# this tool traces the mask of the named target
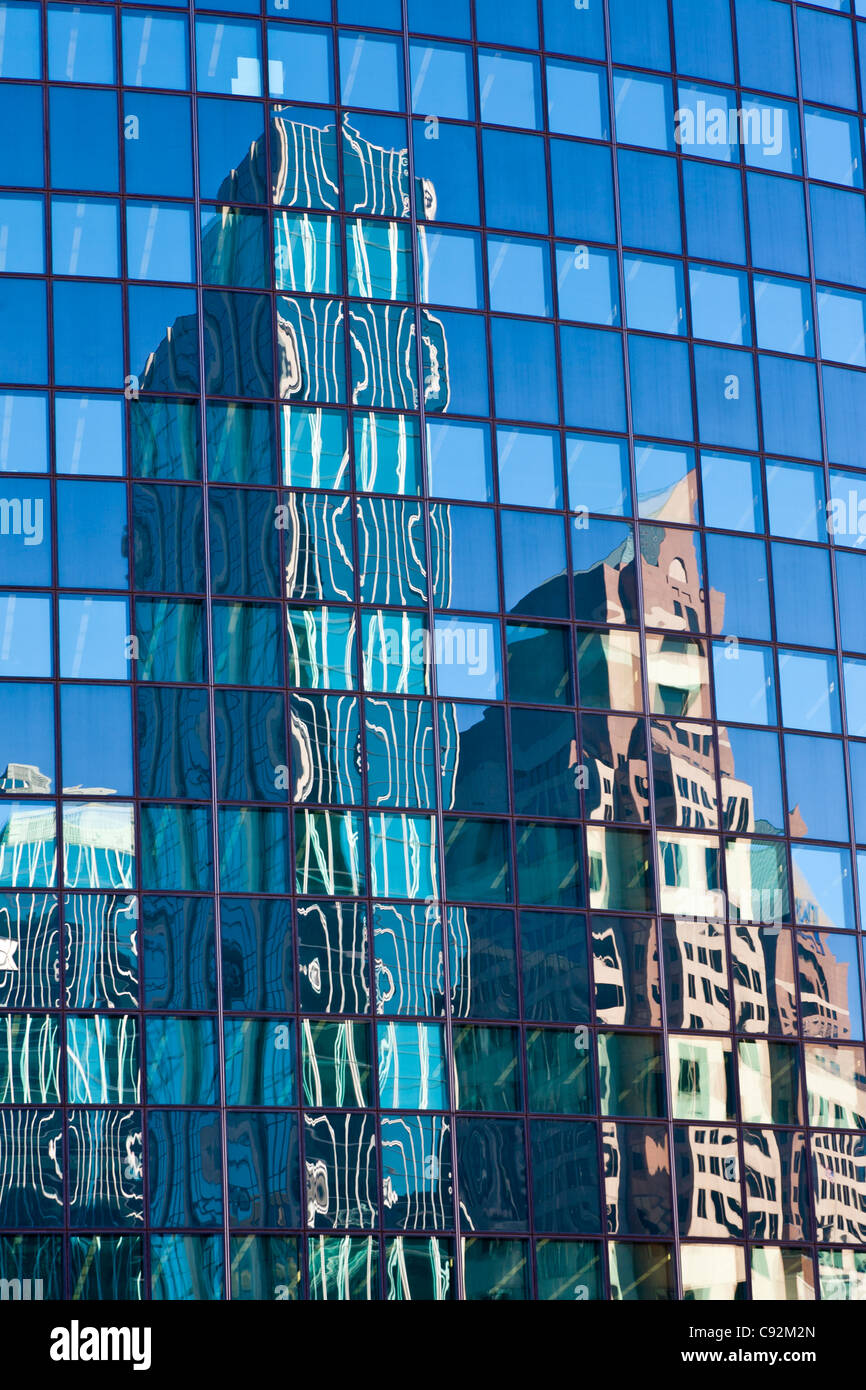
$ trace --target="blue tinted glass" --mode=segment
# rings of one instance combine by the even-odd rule
[[[705,0],[698,11],[688,0],[673,0],[673,20],[677,65],[681,71],[721,82],[734,82],[732,33],[729,0]]]
[[[862,188],[863,182],[859,123],[854,118],[806,107],[804,115],[807,166],[810,178],[851,187]]]
[[[496,436],[500,502],[519,506],[560,508],[562,504],[560,450],[558,436],[548,431],[498,428]]]
[[[43,281],[4,277],[0,287],[0,378],[8,382],[29,384],[47,381],[46,287]]]
[[[614,252],[601,249],[591,249],[584,245],[574,247],[557,245],[556,250],[557,288],[560,318],[611,325],[619,322],[618,271]]]
[[[460,223],[476,223],[480,221],[475,130],[469,128],[440,122],[436,129],[436,139],[425,139],[425,123],[417,119],[414,123],[416,176],[429,182],[435,196],[435,215],[438,219]],[[492,132],[485,132],[486,139]]]
[[[48,76],[51,81],[88,83],[110,83],[114,81],[114,13],[104,9],[63,5],[48,5],[47,12],[48,57]]]
[[[622,234],[624,245],[654,251],[680,252],[681,248],[680,216],[676,160],[622,149],[618,154]]]
[[[708,536],[706,541],[708,578],[710,586],[719,596],[712,615],[714,631],[746,638],[767,640],[771,638],[770,608],[766,550],[762,541],[730,536]]]
[[[408,23],[411,32],[426,33],[459,38],[471,38],[470,0],[408,0]]]
[[[126,489],[122,484],[71,481],[57,483],[58,508],[70,519],[70,526],[61,533],[59,555],[59,582],[62,587],[77,588],[122,588],[128,584],[127,505]]]
[[[705,526],[752,532],[763,530],[763,507],[761,497],[761,470],[757,459],[742,456],[722,455],[704,451],[701,455],[701,477]]]
[[[52,269],[59,275],[117,277],[120,273],[119,208],[116,200],[55,197],[51,201],[52,239]]]
[[[37,87],[2,85],[0,87],[0,122],[4,129],[17,129],[16,141],[3,141],[0,150],[0,178],[5,185],[29,187],[40,186],[44,183],[43,114],[42,91]]]
[[[57,473],[119,475],[125,471],[125,441],[123,400],[119,397],[102,396],[86,397],[56,393],[55,398],[55,465]]]
[[[432,114],[438,117],[468,120],[474,118],[474,99],[472,77],[471,50],[457,45],[425,44],[415,41],[410,46],[412,111],[418,114]]]
[[[549,129],[554,133],[597,139],[610,139],[605,69],[593,66],[551,60],[546,63]]]
[[[820,457],[820,438],[816,376],[813,365],[779,358],[760,356],[761,399],[765,447],[772,453],[810,458]]]
[[[52,643],[52,623],[50,598],[35,595],[7,593],[0,595],[0,613],[8,640],[0,651],[0,672],[4,676],[49,676],[53,674]]]
[[[198,159],[201,197],[215,199],[237,197],[242,192],[244,201],[255,202],[265,199],[263,136],[265,119],[262,104],[254,102],[199,98],[198,103]],[[163,192],[162,188],[142,191]],[[191,188],[182,191],[191,195]]]
[[[0,53],[0,77],[21,79],[41,77],[40,8],[38,4],[22,3],[12,3],[3,5],[3,41]]]
[[[82,189],[97,192],[118,190],[118,174],[117,99],[115,93],[64,88],[54,88],[49,91],[51,185],[56,188]]]
[[[858,194],[815,184],[810,186],[813,245],[816,278],[866,287],[866,204]],[[796,273],[806,273],[799,267],[793,267]]]
[[[543,514],[503,511],[501,515],[505,601],[507,612],[538,616],[568,617],[568,600],[566,580],[565,529],[563,518]]]
[[[815,653],[779,651],[779,667],[781,702],[781,716],[783,724],[791,728],[833,733],[841,733],[838,680],[835,656],[826,656]]]
[[[612,58],[615,63],[665,69],[670,68],[670,49],[666,0],[609,0],[611,46]]]
[[[494,318],[491,322],[491,346],[497,415],[544,423],[557,423],[559,415],[556,382],[555,341],[552,326],[510,319]]]
[[[0,472],[48,472],[47,400],[44,394],[32,392],[2,392],[0,396],[0,418],[2,425],[0,432]]]
[[[717,717],[721,720],[758,724],[776,723],[775,678],[771,648],[718,643],[714,645],[714,674]]]
[[[341,82],[341,99],[343,104],[389,111],[402,111],[405,106],[402,45],[399,40],[376,35],[341,32],[339,39]],[[326,97],[320,96],[316,100],[325,101]]]
[[[798,539],[819,540],[827,534],[823,515],[825,504],[823,475],[819,469],[803,465],[787,464],[768,461],[766,467],[766,479],[769,514],[769,529],[772,534]]]
[[[740,80],[744,87],[793,95],[796,89],[791,11],[791,7],[776,0],[735,0],[735,11],[740,73]]]
[[[469,308],[484,308],[484,297],[480,235],[449,230],[435,231],[431,228],[419,228],[419,251],[421,258],[422,288],[421,295],[423,302]]]
[[[584,435],[570,435],[566,438],[569,503],[570,509],[624,515],[631,514],[631,487],[629,475],[628,449],[625,441]]]
[[[787,734],[784,739],[788,813],[791,833],[801,837],[841,840],[849,839],[848,812],[842,741]]]
[[[51,504],[44,485],[33,480],[15,481],[11,480],[4,481],[0,509],[0,580],[5,585],[45,586],[51,583],[52,564],[50,554],[50,544],[46,543],[51,531]]]
[[[190,102],[187,98],[125,92],[123,101],[124,123],[123,153],[127,193],[192,197],[192,139]],[[210,196],[210,188],[203,187],[203,194]]]
[[[699,437],[704,444],[755,450],[758,445],[753,361],[749,354],[730,349],[696,346],[694,353]]]
[[[431,495],[483,502],[493,500],[489,432],[487,425],[433,420],[427,419],[427,452],[429,473],[429,488]]]
[[[151,204],[128,201],[126,207],[127,264],[130,278],[179,282],[189,282],[195,279],[195,265],[193,215],[191,208],[169,204]]]
[[[44,199],[36,195],[10,194],[0,197],[0,271],[23,274],[44,272]]]
[[[0,735],[0,761],[4,774],[4,790],[12,790],[13,786],[31,792],[53,790],[55,761],[54,738],[55,721],[54,708],[54,692],[51,686],[6,682],[0,688],[0,710],[3,716],[3,731]],[[18,773],[11,772],[12,765],[17,765]]]
[[[604,146],[554,139],[549,142],[550,153],[554,228],[556,235],[582,237],[597,241],[611,242],[615,240],[612,173],[610,150]]]
[[[629,359],[631,375],[634,429],[642,434],[680,439],[691,438],[693,430],[687,346],[676,342],[629,335]]]
[[[631,144],[659,150],[674,150],[674,127],[671,82],[666,79],[655,79],[614,72],[614,93],[616,138],[620,143]]]
[[[487,123],[537,129],[541,126],[540,99],[540,76],[538,60],[504,53],[479,50],[478,65],[480,92],[480,119]]]
[[[232,20],[199,19],[195,20],[196,34],[197,80],[199,90],[243,96],[259,96],[262,90],[260,25],[254,23]]]
[[[749,345],[751,338],[748,287],[748,280],[745,273],[691,264],[689,268],[689,281],[693,336],[739,345]]]
[[[484,130],[482,136],[485,199],[488,225],[518,231],[545,234],[548,229],[547,199],[543,141],[537,136],[514,134],[502,131]],[[514,198],[515,179],[519,181],[524,193],[519,201]]]
[[[543,0],[542,6],[544,30],[544,46],[548,51],[569,54],[580,57],[604,59],[605,53],[604,14],[603,7],[590,4],[572,5],[559,0]]]
[[[538,47],[537,8],[533,0],[513,0],[506,9],[494,0],[475,0],[475,10],[477,37],[481,42],[498,42],[517,46]]]
[[[684,203],[688,252],[695,257],[744,263],[746,258],[743,222],[741,177],[738,171],[687,159],[682,162]]]
[[[806,645],[827,647],[834,645],[835,625],[831,587],[829,553],[826,549],[789,545],[776,542],[771,546],[773,567],[777,639],[781,642],[797,642]]]
[[[806,275],[809,269],[803,189],[799,182],[750,171],[747,175],[749,222],[753,263],[759,268],[763,267],[780,272]]]
[[[851,25],[850,21],[798,7],[797,14],[801,74],[804,98],[809,101],[856,109],[857,98]]]
[[[122,16],[123,80],[125,86],[183,90],[189,87],[188,22],[185,16],[164,15],[127,11]]]
[[[543,242],[506,238],[489,237],[487,242],[490,307],[495,311],[542,316],[549,316],[552,308],[547,244]]]
[[[80,684],[61,687],[61,723],[63,788],[70,791],[99,788],[100,794],[111,793],[127,796],[133,793],[132,754],[132,720],[130,688],[120,686],[91,686]]]
[[[62,597],[59,602],[60,634],[60,676],[76,679],[126,680],[129,672],[128,651],[129,616],[127,600],[117,598],[80,597]]]
[[[117,285],[56,282],[54,288],[54,371],[58,385],[120,387],[124,376],[121,290]],[[90,333],[82,339],[75,326],[85,322],[90,325]]]
[[[559,333],[563,363],[564,423],[579,428],[623,431],[625,427],[625,409],[622,338],[620,334],[588,329],[564,327]]]
[[[329,32],[271,23],[268,27],[268,76],[270,95],[275,96],[288,96],[297,101],[329,103],[334,100],[332,43]],[[368,104],[355,97],[355,102],[362,105]]]

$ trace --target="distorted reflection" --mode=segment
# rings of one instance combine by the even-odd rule
[[[725,1239],[743,1234],[741,1189],[739,1170],[737,1133],[735,1129],[711,1124],[699,1123],[685,1127],[675,1126],[673,1137],[676,1188],[680,1234],[686,1238]]]

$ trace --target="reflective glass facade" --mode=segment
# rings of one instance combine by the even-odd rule
[[[0,1276],[49,1300],[866,1299],[866,1067],[860,903],[866,884],[866,287],[866,0],[239,0],[225,7],[5,2],[0,10]]]

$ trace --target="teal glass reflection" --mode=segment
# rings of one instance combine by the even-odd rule
[[[295,812],[295,863],[296,891],[334,896],[357,896],[363,891],[365,879],[364,857],[363,818],[355,812],[305,811]]]
[[[365,1024],[304,1019],[301,1026],[302,1050],[302,1078],[305,1104],[312,1106],[360,1107],[370,1105],[371,1066],[369,1025]]]
[[[0,1102],[11,1105],[44,1104],[58,1104],[60,1100],[60,1025],[57,1017],[45,1014],[10,1014],[4,1014],[0,1026]]]
[[[224,1297],[224,1253],[222,1237],[172,1234],[150,1236],[151,1268],[151,1298],[158,1300],[181,1301],[213,1301]]]
[[[283,482],[288,486],[304,486],[320,488],[337,489],[348,487],[349,455],[345,413],[338,411],[306,408],[301,406],[284,406],[280,413],[283,469]]]
[[[226,1082],[226,1104],[230,1106],[244,1105],[289,1106],[295,1104],[295,1061],[294,1028],[290,1022],[276,1019],[229,1018],[224,1021],[224,1035]]]
[[[462,1025],[453,1032],[455,1103],[458,1109],[466,1111],[509,1111],[519,1109],[520,1085],[518,1059],[518,1035],[515,1029],[504,1027],[487,1027]]]
[[[377,1027],[378,1049],[379,1102],[385,1109],[440,1110],[448,1108],[444,1030],[441,1025],[403,1022],[391,1022]]]
[[[339,293],[342,287],[341,261],[342,257],[337,220],[331,216],[294,213],[283,211],[274,217],[274,260],[277,289],[318,293]]]
[[[438,896],[438,875],[435,821],[429,817],[378,813],[369,817],[370,871],[370,889],[375,896],[428,900]]]
[[[208,1018],[179,1017],[151,1015],[145,1021],[147,1097],[149,1104],[189,1105],[189,1104],[217,1104],[217,1042],[215,1020]]]
[[[68,1016],[66,1022],[67,1087],[70,1103],[134,1105],[140,1100],[140,1065],[138,1053],[138,1021],[134,1016],[96,1015],[92,1017]]]

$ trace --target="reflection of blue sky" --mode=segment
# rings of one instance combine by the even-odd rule
[[[493,500],[491,474],[489,428],[485,425],[468,424],[439,420],[427,420],[429,487],[433,496],[485,502]]]
[[[569,495],[569,504],[572,509],[583,507],[589,510],[616,515],[621,515],[630,510],[631,493],[627,441],[588,436],[568,436],[566,445]]]
[[[110,679],[126,680],[130,674],[126,651],[126,639],[129,633],[128,601],[124,599],[61,597],[59,602],[60,618],[60,675],[75,678]]]
[[[502,699],[502,669],[499,625],[491,620],[460,618],[437,618],[435,622],[435,652],[438,694],[447,698]]]
[[[860,661],[850,658],[843,660],[846,701],[846,720],[849,735],[866,735],[866,661]]]
[[[836,657],[787,651],[779,651],[779,664],[783,723],[788,727],[806,729],[816,732],[841,732]]]
[[[48,439],[47,396],[40,393],[11,391],[0,394],[0,472],[48,472],[47,443]]]
[[[701,476],[705,524],[711,527],[726,528],[752,532],[762,529],[763,511],[760,495],[760,469],[757,459],[701,452]]]
[[[761,647],[748,647],[741,643],[736,649],[729,648],[723,643],[714,643],[714,676],[718,719],[725,721],[730,720],[752,723],[776,723],[776,705],[773,688],[772,650]]]
[[[654,446],[638,446],[635,461],[638,489],[639,512],[643,516],[653,516],[662,510],[662,504],[671,490],[694,470],[694,452],[690,449],[671,449]],[[677,516],[677,520],[695,519]]]
[[[125,795],[133,795],[131,689],[123,686],[66,685],[61,688],[61,734],[63,781],[64,788],[79,787],[103,789]]]
[[[508,428],[498,428],[497,433],[497,454],[501,502],[517,506],[546,507],[561,507],[561,481],[559,437],[551,431]]]
[[[50,676],[52,672],[51,631],[51,599],[47,596],[8,594],[0,594],[0,673],[4,676]]]
[[[854,928],[853,882],[850,867],[850,854],[848,850],[792,844],[792,855],[797,921],[814,921],[814,905],[819,909],[818,921],[844,928]]]
[[[117,199],[101,199],[70,197],[56,197],[51,199],[52,227],[52,267],[55,274],[65,275],[111,277],[120,276],[119,236],[119,207]]]
[[[0,687],[0,774],[4,773],[10,762],[36,768],[54,783],[54,704],[53,687],[49,685],[4,683]]]
[[[57,473],[119,476],[125,472],[125,446],[123,400],[119,397],[57,396],[55,400],[55,446]]]

